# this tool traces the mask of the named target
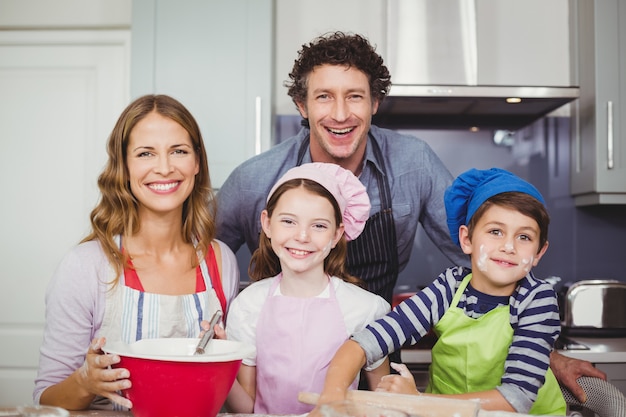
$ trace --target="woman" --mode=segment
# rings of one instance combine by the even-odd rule
[[[111,407],[111,402],[131,409],[132,403],[117,392],[130,386],[129,373],[127,369],[110,369],[110,365],[120,362],[118,356],[103,354],[101,349],[107,341],[121,340],[128,343],[145,338],[170,337],[196,337],[207,324],[206,320],[217,310],[225,311],[237,292],[239,274],[234,254],[227,246],[215,239],[214,202],[204,144],[197,123],[187,109],[173,98],[162,95],[147,95],[134,100],[121,114],[108,141],[108,162],[98,181],[101,199],[91,214],[92,232],[66,255],[52,278],[46,296],[46,324],[34,394],[35,403],[54,405],[73,410],[77,409]]]

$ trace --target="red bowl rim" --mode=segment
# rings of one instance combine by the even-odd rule
[[[114,354],[124,357],[180,362],[195,362],[199,363],[212,362],[224,362],[253,357],[255,353],[255,347],[249,344],[231,340],[214,339],[209,342],[203,355],[193,355],[199,339],[195,338],[158,338],[156,339],[144,339],[128,344],[121,341],[107,342],[103,349],[105,353]]]

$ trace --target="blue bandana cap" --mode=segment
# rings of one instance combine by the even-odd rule
[[[476,211],[484,202],[493,196],[506,192],[522,192],[530,195],[545,205],[545,201],[540,193],[533,185],[511,173],[505,170],[497,168],[485,170],[471,169],[459,175],[447,189],[444,196],[444,200],[447,217],[447,222],[451,238],[459,246],[459,226],[468,224]]]

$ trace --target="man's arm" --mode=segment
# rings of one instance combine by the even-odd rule
[[[241,189],[241,182],[239,170],[235,170],[227,179],[219,190],[216,197],[217,204],[216,223],[216,238],[225,243],[235,254],[245,241],[244,223],[249,219],[245,212],[242,217],[242,209],[254,209],[254,203],[247,207],[244,201],[245,196]]]
[[[464,254],[460,247],[452,241],[448,227],[444,202],[444,195],[446,190],[450,185],[454,178],[436,154],[430,147],[426,145],[423,152],[423,163],[429,173],[428,177],[420,179],[421,183],[419,190],[423,192],[422,199],[423,203],[420,221],[426,233],[430,239],[435,245],[454,265],[471,267],[470,259],[468,255]]]
[[[586,394],[580,385],[578,384],[577,379],[583,376],[595,377],[606,381],[606,374],[593,366],[590,362],[568,357],[553,350],[550,357],[550,366],[554,374],[560,385],[565,386],[580,402],[585,403],[587,399]]]

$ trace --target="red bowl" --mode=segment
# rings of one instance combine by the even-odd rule
[[[211,340],[204,355],[193,355],[198,339],[166,338],[162,339],[145,339],[131,344],[119,343],[106,344],[104,352],[118,354],[122,360],[115,367],[129,369],[132,387],[122,392],[133,403],[132,414],[136,417],[215,417],[223,405],[229,391],[233,384],[243,358],[253,355],[255,350],[253,346],[229,340]]]

